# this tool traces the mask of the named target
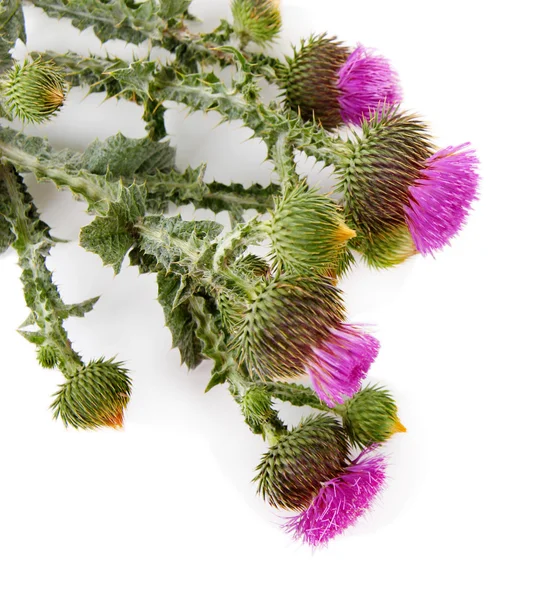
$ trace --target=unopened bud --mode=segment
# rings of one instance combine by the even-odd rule
[[[32,62],[27,60],[20,64],[15,64],[2,78],[0,82],[0,90],[2,94],[5,109],[12,117],[16,117],[25,122],[36,123],[41,123],[49,119],[62,105],[65,99],[66,89],[64,78],[61,70],[52,62],[46,62],[39,59]]]

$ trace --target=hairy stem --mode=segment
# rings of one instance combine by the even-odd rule
[[[26,302],[31,311],[31,316],[27,323],[35,326],[37,330],[20,332],[28,339],[41,346],[45,344],[52,348],[56,356],[58,366],[66,376],[72,375],[83,363],[80,356],[74,351],[66,331],[63,326],[63,321],[69,313],[68,307],[63,302],[46,265],[46,258],[53,243],[48,233],[48,228],[37,216],[37,211],[21,179],[12,166],[0,164],[0,179],[4,180],[11,203],[11,212],[7,217],[16,238],[13,246],[17,252],[22,272],[21,278],[23,285]]]

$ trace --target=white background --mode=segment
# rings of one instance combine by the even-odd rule
[[[383,348],[369,378],[394,390],[408,434],[396,436],[387,447],[391,465],[388,487],[367,519],[317,553],[292,542],[278,527],[280,517],[258,498],[250,481],[265,444],[251,435],[224,387],[203,395],[209,366],[190,373],[180,366],[156,298],[155,278],[126,267],[118,276],[77,245],[78,229],[91,219],[69,193],[27,178],[43,216],[56,236],[73,241],[55,248],[48,263],[67,303],[101,295],[97,308],[84,319],[72,319],[66,324],[75,347],[87,359],[117,355],[133,370],[134,390],[123,431],[71,432],[50,418],[49,399],[62,377],[37,367],[33,347],[14,331],[27,316],[14,252],[0,257],[0,553],[0,596],[8,600],[52,598],[56,600],[216,598],[386,598],[538,598],[538,501],[538,338],[538,120],[536,20],[532,18],[532,2],[389,0],[383,2],[283,0],[282,50],[312,32],[329,31],[350,44],[360,41],[388,56],[401,76],[405,106],[428,119],[441,147],[471,141],[481,159],[481,197],[462,235],[434,259],[416,258],[391,271],[374,272],[360,266],[344,283],[351,320],[374,323]],[[218,115],[188,115],[181,106],[168,111],[167,124],[181,167],[208,161],[208,179],[269,183],[271,166],[263,163],[265,149],[238,122],[217,127]],[[47,135],[54,146],[82,149],[93,140],[121,132],[134,138],[145,134],[139,106],[73,90],[58,118],[43,127],[26,127],[26,132]],[[27,9],[28,50],[110,51],[128,59],[136,48],[117,42],[101,45],[91,31],[78,32],[68,22],[47,20],[39,9]],[[211,29],[228,11],[226,0],[194,0],[193,9]],[[282,407],[287,422],[296,423],[303,411]],[[316,167],[314,181],[329,178]],[[211,212],[197,211],[197,218],[212,218]],[[19,43],[16,57],[24,57],[25,47]]]

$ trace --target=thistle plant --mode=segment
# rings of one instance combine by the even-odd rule
[[[279,6],[274,0],[231,0],[232,21],[223,20],[213,32],[192,33],[190,1],[133,3],[122,0],[33,0],[52,18],[68,17],[78,29],[92,28],[100,40],[148,41],[171,52],[169,60],[135,59],[128,63],[118,58],[45,52],[15,63],[10,54],[16,40],[27,40],[21,0],[7,0],[0,10],[0,253],[12,248],[19,258],[24,297],[31,314],[18,331],[37,348],[37,360],[43,368],[60,370],[66,380],[54,394],[52,414],[70,428],[120,427],[129,422],[130,375],[120,359],[78,355],[63,324],[71,316],[83,317],[99,299],[93,298],[78,304],[65,304],[46,261],[57,240],[52,237],[24,183],[25,173],[71,191],[94,218],[80,232],[79,243],[117,273],[127,266],[156,275],[158,300],[182,362],[194,370],[204,359],[214,364],[208,387],[227,385],[248,427],[269,445],[256,470],[255,483],[262,498],[284,514],[283,526],[293,537],[313,546],[323,545],[364,516],[385,485],[385,460],[380,448],[393,434],[404,431],[393,396],[385,387],[365,382],[381,345],[366,325],[348,322],[338,279],[359,260],[375,268],[390,268],[416,255],[432,254],[445,247],[464,225],[478,189],[477,158],[468,144],[437,149],[426,124],[400,105],[402,94],[397,76],[387,59],[359,44],[354,50],[325,32],[302,41],[284,61],[265,54],[282,27]],[[224,121],[241,120],[265,145],[276,176],[268,186],[207,181],[204,167],[177,169],[174,150],[169,144],[164,116],[170,102],[186,106],[191,111],[217,111]],[[14,119],[38,124],[55,117],[75,86],[142,105],[147,136],[130,140],[120,134],[91,144],[84,152],[54,150],[44,138],[27,136]],[[337,186],[326,196],[298,174],[296,158],[300,150],[336,171]],[[212,220],[186,220],[168,213],[170,204],[229,212],[229,229]],[[283,422],[277,401],[308,407],[314,412],[294,428]],[[260,94],[262,79],[281,89],[269,103]],[[222,68],[231,67],[233,74],[228,84],[222,78]],[[247,219],[246,211],[255,209],[257,216]]]

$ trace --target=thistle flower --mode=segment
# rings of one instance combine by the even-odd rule
[[[357,234],[344,223],[337,206],[330,198],[320,195],[304,182],[285,192],[284,196],[277,200],[273,218],[268,222],[269,232],[275,261],[278,267],[288,271],[309,274],[314,272],[323,273],[336,272],[340,258],[348,240]]]
[[[303,420],[297,427],[283,434],[262,458],[257,468],[257,474],[254,481],[258,482],[258,493],[274,507],[292,510],[302,510],[308,508],[319,491],[321,483],[339,476],[346,467],[349,447],[345,432],[339,423],[332,417],[325,415],[311,415]]]
[[[367,447],[371,445],[384,442],[396,433],[407,431],[398,418],[396,404],[389,392],[383,388],[368,386],[349,399],[342,407],[339,412],[343,420],[343,425],[351,442],[355,445],[361,447]]]
[[[385,459],[381,456],[373,455],[371,448],[362,453],[353,461],[337,476],[323,482],[317,494],[306,509],[298,515],[288,517],[283,527],[296,538],[314,547],[323,545],[352,525],[370,508],[374,500],[383,487],[385,479]]]
[[[417,249],[422,254],[428,254],[444,246],[462,228],[473,200],[477,199],[478,175],[476,171],[478,160],[468,143],[457,147],[449,147],[439,151],[428,159],[417,180],[409,188],[410,197],[409,204],[404,207],[408,226]]]
[[[252,41],[260,45],[265,46],[279,34],[281,27],[281,16],[279,8],[279,0],[233,0],[231,6],[233,18],[233,28],[243,44]]]
[[[46,62],[39,59],[32,62],[26,60],[20,64],[15,64],[2,78],[0,82],[0,89],[6,110],[13,116],[17,117],[23,121],[31,123],[41,123],[49,119],[63,104],[66,92],[65,81],[61,70],[52,62]]]
[[[341,164],[336,168],[341,179],[340,188],[344,195],[345,217],[358,234],[349,245],[360,251],[369,265],[381,268],[397,265],[419,251],[425,254],[443,246],[461,227],[465,219],[471,202],[476,196],[477,177],[475,170],[477,162],[471,150],[463,151],[464,146],[444,150],[436,153],[425,124],[414,117],[392,110],[375,116],[363,124],[363,136],[346,143]]]
[[[322,343],[315,349],[307,370],[312,380],[314,388],[317,394],[328,406],[332,407],[343,402],[345,397],[350,397],[358,391],[371,365],[377,356],[380,346],[379,342],[372,336],[364,332],[359,326],[345,323],[340,323]]]
[[[257,376],[263,381],[291,377],[308,372],[312,379],[315,389],[321,400],[331,406],[344,401],[343,396],[353,395],[358,390],[367,370],[377,355],[379,343],[358,326],[343,323],[344,307],[340,292],[325,278],[316,279],[288,274],[278,277],[262,285],[257,295],[252,299],[235,335],[233,346],[239,353],[239,362],[245,364],[252,375]]]
[[[123,424],[123,413],[130,399],[131,387],[131,382],[126,369],[122,367],[122,363],[115,362],[101,358],[81,367],[78,371],[68,378],[56,394],[56,398],[51,407],[54,412],[54,418],[60,417],[66,426],[71,424],[74,428],[91,429],[101,427],[121,428]]]
[[[288,68],[283,77],[283,85],[287,104],[294,110],[298,110],[305,121],[314,118],[326,128],[331,129],[345,123],[359,124],[364,120],[374,114],[378,114],[386,107],[398,104],[402,100],[397,76],[386,59],[360,45],[353,51],[334,38],[321,35],[302,42],[301,46],[288,61]]]

